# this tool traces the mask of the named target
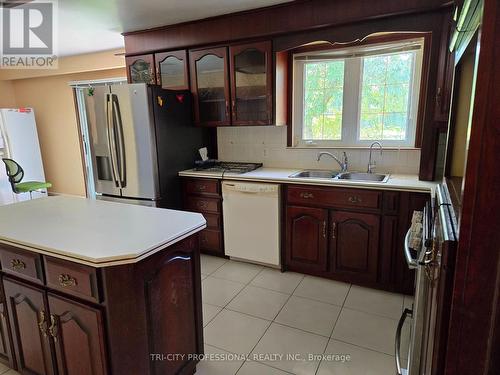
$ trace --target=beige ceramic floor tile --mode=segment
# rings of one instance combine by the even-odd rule
[[[273,323],[262,338],[252,353],[264,355],[269,354],[280,354],[284,356],[278,360],[268,360],[262,362],[271,366],[299,375],[307,375],[314,374],[319,364],[319,360],[307,360],[309,355],[322,354],[328,341],[328,338],[277,324]],[[298,357],[285,357],[288,355],[298,355]]]
[[[250,353],[253,348],[265,332],[270,322],[262,319],[224,309],[205,327],[205,343],[237,354]]]
[[[325,357],[321,363],[317,375],[388,375],[395,374],[396,370],[394,357],[389,355],[334,340],[330,340],[325,354],[331,356]]]
[[[276,322],[313,333],[325,336],[330,337],[334,326],[341,310],[341,307],[301,297],[292,296],[283,308],[277,317]]]
[[[227,309],[241,312],[265,319],[270,320],[274,319],[289,297],[289,295],[266,289],[249,285],[248,285],[227,305]]]
[[[343,308],[333,331],[332,338],[338,340],[391,355],[394,353],[394,343],[395,333],[398,321],[397,320],[354,310]]]
[[[216,278],[210,276],[202,281],[202,298],[203,302],[209,304],[218,306],[223,307],[243,289],[245,285],[241,283],[238,283],[233,281]]]
[[[211,274],[224,264],[228,261],[227,260],[223,258],[201,254],[201,273],[207,275]]]
[[[236,375],[285,375],[290,373],[284,371],[273,368],[258,362],[252,361],[246,361],[240,369]]]
[[[345,300],[349,290],[350,284],[340,282],[311,276],[306,276],[302,281],[293,294],[295,295],[337,305],[338,306],[342,306]]]
[[[393,293],[367,288],[357,286],[353,285],[349,292],[346,300],[344,306],[352,309],[380,315],[395,319],[400,319],[404,297],[400,294]]]
[[[213,347],[209,345],[205,344],[205,358],[197,364],[196,371],[196,375],[234,375],[238,370],[241,366],[244,361],[243,359],[234,359],[230,358],[231,354],[218,348]],[[220,360],[220,356],[224,358],[223,356],[227,356],[227,360]],[[216,358],[217,355],[219,358]]]
[[[257,265],[243,262],[235,261],[229,261],[223,265],[210,276],[229,280],[244,283],[248,283],[265,267]]]
[[[252,280],[251,285],[253,285],[273,290],[284,293],[291,294],[300,282],[304,277],[302,274],[291,272],[282,272],[278,270],[269,268],[266,268]]]
[[[204,327],[220,312],[222,308],[217,306],[212,305],[205,303],[203,303],[203,325]]]

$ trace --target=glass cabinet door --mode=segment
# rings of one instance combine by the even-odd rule
[[[208,49],[200,51],[191,51],[190,56],[192,88],[195,105],[195,118],[197,123],[209,126],[215,126],[230,125],[229,90],[227,67],[227,49],[223,47],[221,48]]]
[[[271,52],[272,54],[271,42],[263,42],[242,45],[230,46],[231,84],[231,90],[232,98],[231,105],[233,125],[267,125],[271,124],[272,118],[272,81]]]
[[[126,61],[128,78],[129,83],[142,83],[155,84],[156,82],[154,72],[154,59],[153,55],[142,55],[138,56],[126,57]]]
[[[174,51],[155,54],[156,68],[156,73],[157,75],[156,80],[158,85],[165,89],[176,90],[185,90],[189,89],[188,79],[187,58],[187,53],[184,49],[180,51]]]

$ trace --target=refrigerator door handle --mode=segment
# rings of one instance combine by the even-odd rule
[[[121,182],[119,178],[118,168],[116,164],[117,155],[116,154],[116,146],[114,129],[113,122],[113,107],[111,101],[112,101],[111,94],[106,94],[105,101],[106,99],[106,122],[108,141],[108,145],[109,149],[112,168],[113,176],[115,183],[117,187],[121,188]]]
[[[112,98],[112,105],[113,117],[116,121],[113,123],[116,125],[118,144],[117,150],[119,155],[119,165],[118,172],[119,170],[120,187],[122,188],[126,187],[126,165],[124,143],[123,126],[120,109],[118,98],[116,94],[111,94]]]
[[[397,326],[395,341],[395,359],[396,363],[397,375],[402,375],[400,346],[401,346],[401,339],[402,329],[404,324],[407,317],[412,317],[412,310],[406,308],[403,312]]]

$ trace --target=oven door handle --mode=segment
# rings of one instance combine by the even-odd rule
[[[404,252],[405,256],[409,269],[416,269],[418,266],[418,261],[414,259],[411,255],[409,244],[411,235],[411,227],[407,232],[405,236],[404,245]]]
[[[407,317],[412,317],[412,310],[405,308],[405,309],[402,314],[398,323],[395,340],[395,358],[397,371],[397,375],[402,375],[401,362],[400,352],[401,340],[402,329],[404,324]]]

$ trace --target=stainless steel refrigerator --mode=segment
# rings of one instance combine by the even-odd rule
[[[85,103],[91,153],[92,167],[97,198],[160,207],[177,208],[181,206],[180,182],[177,176],[179,171],[193,166],[199,148],[207,145],[209,139],[205,129],[195,127],[192,122],[191,97],[188,91],[175,92],[144,84],[115,84],[86,89],[85,94]]]

